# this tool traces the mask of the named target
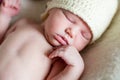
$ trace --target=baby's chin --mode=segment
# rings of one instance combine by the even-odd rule
[[[59,43],[60,42],[55,41],[53,41],[49,43],[52,45],[50,46],[57,47],[64,46]]]

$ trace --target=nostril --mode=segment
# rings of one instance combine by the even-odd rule
[[[64,31],[72,38],[73,36],[70,28],[68,28]]]

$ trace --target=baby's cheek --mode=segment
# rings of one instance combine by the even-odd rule
[[[80,51],[88,44],[89,40],[84,39],[82,35],[80,36],[79,34],[74,41],[74,46]],[[85,36],[86,36],[86,35],[85,34]]]

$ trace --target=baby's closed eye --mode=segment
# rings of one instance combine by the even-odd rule
[[[91,34],[88,32],[82,31],[81,33],[84,38],[88,40],[92,39],[91,38]]]

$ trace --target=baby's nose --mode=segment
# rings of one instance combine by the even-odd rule
[[[72,38],[78,34],[79,28],[75,27],[77,28],[68,28],[64,31]]]

